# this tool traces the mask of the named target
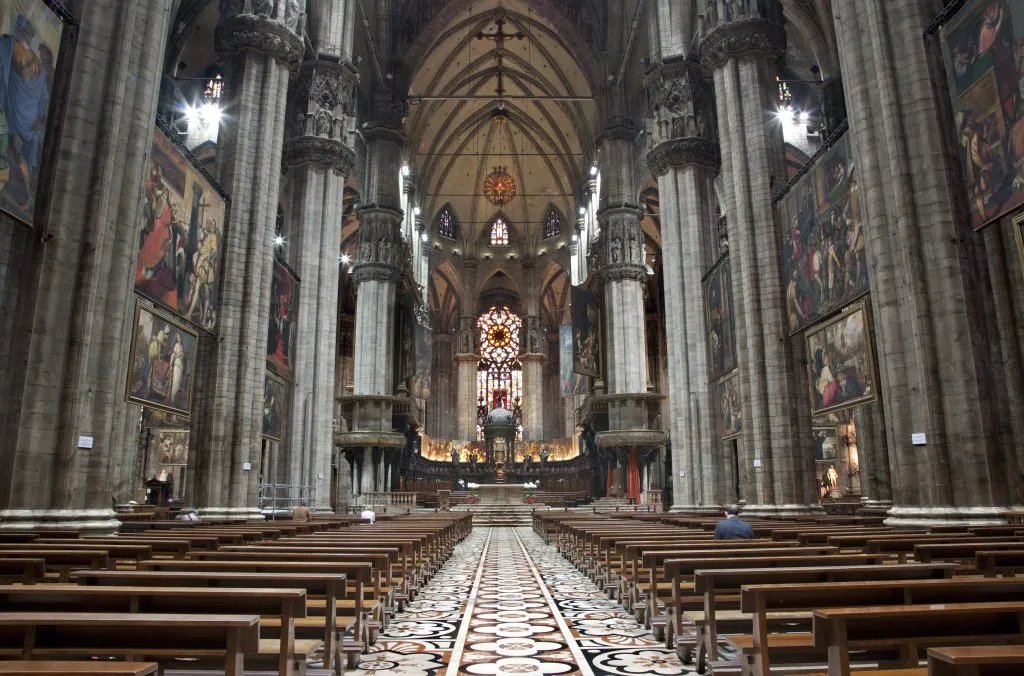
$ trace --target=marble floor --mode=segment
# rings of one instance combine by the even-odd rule
[[[389,626],[352,674],[392,674],[404,676],[454,676],[458,674],[569,674],[622,675],[655,674],[668,676],[692,672],[616,602],[612,601],[529,528],[478,528],[463,542],[437,575]]]

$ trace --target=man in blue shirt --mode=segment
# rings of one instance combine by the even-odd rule
[[[714,540],[751,539],[755,537],[754,532],[750,524],[737,517],[740,511],[739,505],[730,505],[726,511],[726,518],[719,521],[716,526],[714,533]]]

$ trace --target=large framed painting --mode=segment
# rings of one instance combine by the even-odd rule
[[[218,299],[221,251],[226,204],[224,194],[203,172],[187,152],[177,146],[157,127],[154,131],[150,162],[146,176],[141,229],[134,275],[136,291],[208,331],[214,331],[219,308]]]
[[[855,407],[876,400],[877,393],[873,354],[873,346],[867,302],[861,302],[849,308],[836,317],[828,320],[809,331],[806,336],[812,415],[816,416],[829,412]]]
[[[740,384],[739,371],[735,370],[732,374],[720,380],[717,387],[720,421],[720,432],[722,440],[732,439],[739,436],[742,432],[743,402]]]
[[[280,260],[275,257],[273,264],[273,274],[271,284],[270,323],[268,331],[267,360],[269,367],[279,375],[289,380],[293,379],[294,367],[295,332],[297,325],[298,297],[299,284],[297,276]]]
[[[709,379],[714,380],[724,375],[736,367],[736,350],[734,324],[734,312],[732,302],[732,286],[730,261],[727,255],[722,257],[704,278],[704,301],[709,363]]]
[[[778,203],[780,221],[786,230],[782,239],[782,266],[786,289],[786,308],[790,332],[797,332],[861,297],[870,290],[863,219],[855,160],[852,151],[850,134],[846,133],[820,155],[811,171],[795,184]]]
[[[190,422],[189,418],[162,410],[149,408],[147,407],[143,409],[144,423],[146,427],[154,429],[186,429],[190,427]]]
[[[1022,273],[1024,273],[1024,211],[1014,216],[1012,220],[1012,225],[1017,246],[1021,265]]]
[[[43,147],[47,137],[50,102],[52,96],[56,69],[65,28],[65,19],[70,21],[70,17],[59,3],[42,0],[0,0],[0,110],[0,209],[29,225],[34,225]]]
[[[431,383],[433,352],[433,333],[429,323],[429,310],[421,305],[415,294],[411,291],[406,294],[404,301],[402,329],[402,376],[408,383],[409,397],[429,399]]]
[[[162,465],[187,465],[189,444],[189,430],[171,429],[152,429],[152,442],[155,453],[156,463]]]
[[[130,357],[130,369],[127,386],[126,401],[184,416],[190,416],[198,340],[197,333],[177,318],[137,301],[135,312]]]
[[[578,286],[571,286],[571,311],[573,334],[573,372],[580,374],[599,378],[601,345],[600,336],[599,308],[596,295]]]
[[[835,461],[837,458],[838,440],[836,427],[816,427],[812,428],[814,443],[814,459],[817,461]]]
[[[282,437],[287,404],[289,395],[289,383],[268,370],[265,375],[264,399],[262,423],[262,436],[266,438],[279,441]]]
[[[972,227],[978,229],[1024,204],[1024,4],[1017,0],[968,0],[962,9],[941,31],[941,41],[955,122],[959,152],[966,181]]]
[[[560,348],[559,353],[560,393],[562,397],[586,394],[587,377],[574,372],[573,351],[574,344],[573,337],[573,331],[571,323],[559,326],[559,342]]]

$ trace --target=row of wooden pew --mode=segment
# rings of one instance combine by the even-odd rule
[[[307,662],[322,651],[324,666],[340,674],[347,665],[353,668],[377,635],[432,576],[473,527],[470,514],[443,513],[382,521],[372,525],[342,517],[301,523],[286,521],[188,525],[134,531],[106,537],[82,537],[66,532],[0,532],[0,661],[0,673],[59,673],[47,669],[71,668],[66,661],[52,665],[44,660],[110,656],[153,659],[198,658],[197,668],[223,661],[226,674],[242,674],[244,668],[269,667],[287,675],[304,674]],[[82,673],[135,673],[127,663],[108,663],[112,671],[96,671],[96,661]]]
[[[682,659],[712,673],[766,676],[783,672],[845,676],[862,669],[888,676],[1024,674],[1024,580],[1013,577],[1024,569],[1024,526],[949,526],[927,530],[893,530],[874,517],[840,517],[796,520],[750,521],[756,537],[751,540],[713,540],[716,519],[666,514],[631,514],[607,515],[537,512],[533,521],[535,530],[599,586],[680,653]]]

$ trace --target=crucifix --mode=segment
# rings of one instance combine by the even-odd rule
[[[505,40],[510,39],[522,40],[526,38],[525,34],[519,31],[512,33],[505,33],[503,29],[506,22],[504,15],[498,14],[495,20],[496,30],[490,33],[480,32],[474,37],[479,40],[493,40],[495,44],[496,57],[497,63],[497,88],[496,93],[499,99],[504,97],[505,91],[503,83],[503,62],[504,46]]]

